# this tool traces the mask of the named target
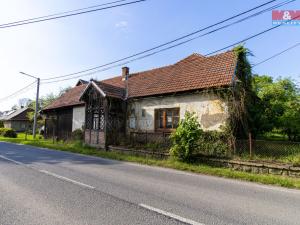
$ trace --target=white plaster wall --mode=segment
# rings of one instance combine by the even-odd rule
[[[203,130],[220,130],[220,126],[225,124],[227,120],[228,116],[228,108],[226,103],[220,98],[214,94],[200,93],[194,94],[189,94],[177,96],[159,97],[146,98],[137,100],[135,100],[129,104],[129,113],[133,108],[136,114],[132,115],[129,115],[127,126],[127,129],[130,131],[130,122],[134,120],[135,126],[135,130],[148,131],[153,131],[155,128],[155,109],[164,108],[173,108],[177,107],[180,108],[180,119],[183,119],[186,111],[193,112],[197,114],[199,121]],[[146,111],[145,117],[142,117],[142,109]]]
[[[82,129],[83,126],[85,122],[85,106],[80,106],[78,107],[73,107],[73,112],[72,127],[72,131],[76,130],[77,129]]]

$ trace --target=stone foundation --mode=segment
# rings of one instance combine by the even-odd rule
[[[85,139],[85,143],[95,147],[104,147],[105,145],[105,133],[101,131],[93,130],[85,130],[85,136],[84,134]]]
[[[210,159],[204,159],[211,164],[217,166],[225,167],[230,168],[234,170],[259,174],[265,174],[280,175],[293,177],[298,178],[300,178],[300,167],[296,167],[289,165],[284,165],[268,163],[261,163],[242,161],[232,160]]]

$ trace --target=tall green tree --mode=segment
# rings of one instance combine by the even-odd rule
[[[281,78],[275,81],[269,76],[265,75],[261,76],[257,75],[253,75],[253,82],[252,86],[254,91],[260,100],[260,123],[258,127],[260,134],[267,131],[271,131],[274,129],[278,129],[284,134],[288,136],[289,140],[299,140],[300,136],[300,94],[299,89],[295,83],[291,79],[287,78]]]
[[[62,88],[57,95],[53,93],[50,93],[46,95],[41,97],[39,100],[39,107],[38,109],[39,111],[49,105],[53,102],[58,98],[60,97],[69,90],[72,88],[70,87],[66,87],[68,88]],[[37,120],[39,128],[43,126],[45,123],[45,118],[39,112],[38,116],[38,120]],[[28,112],[27,115],[28,119],[33,123],[34,117],[34,111],[32,112]],[[35,110],[35,107],[36,101],[31,101],[28,107],[33,108],[31,109]]]

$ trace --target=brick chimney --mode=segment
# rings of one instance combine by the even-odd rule
[[[122,70],[122,81],[128,80],[129,72],[129,67],[123,67]]]

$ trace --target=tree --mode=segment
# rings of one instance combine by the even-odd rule
[[[60,97],[64,94],[71,89],[73,88],[69,86],[69,87],[64,88],[60,88],[60,90],[57,97]]]
[[[234,52],[237,58],[237,64],[235,70],[234,76],[232,79],[233,82],[230,93],[227,92],[229,113],[230,113],[228,126],[230,131],[234,137],[243,139],[247,137],[249,132],[252,132],[256,129],[253,127],[256,122],[256,113],[253,106],[256,105],[256,98],[255,94],[252,89],[252,75],[251,66],[248,60],[248,56],[252,56],[252,53],[246,48],[241,45],[234,48]]]
[[[259,111],[260,109],[260,123],[258,129],[261,134],[267,131],[271,131],[276,128],[280,130],[284,134],[288,136],[289,140],[299,140],[300,136],[300,94],[299,89],[295,83],[291,79],[285,78],[280,78],[275,81],[269,76],[264,75],[264,76],[255,75],[253,78],[253,82],[252,86],[254,91],[260,100]]]
[[[72,88],[70,87],[66,87],[68,88],[61,88],[58,94],[50,93],[45,96],[43,96],[39,99],[39,103],[38,110],[39,111],[49,105],[53,102],[58,98],[60,97],[69,90]],[[37,125],[39,128],[43,126],[45,123],[45,119],[42,115],[38,113],[37,121]],[[34,112],[29,112],[27,115],[28,119],[32,122],[33,122],[34,114]],[[37,101],[31,101],[31,103],[27,106],[35,110],[35,103]]]
[[[65,88],[61,88],[58,94],[50,93],[44,96],[40,97],[39,102],[39,110],[43,109],[44,108],[49,105],[58,98],[60,97],[69,90],[71,89],[71,87],[67,87]],[[31,101],[29,105],[27,106],[33,109],[35,109],[35,101]]]
[[[19,99],[18,102],[19,108],[23,108],[28,107],[28,105],[33,101],[31,99],[27,98],[21,98],[23,99]]]
[[[281,126],[282,131],[288,136],[289,140],[295,141],[299,141],[300,139],[300,109],[299,98],[298,101],[293,101],[287,102],[286,107],[287,105],[287,109],[279,119],[279,122]]]

